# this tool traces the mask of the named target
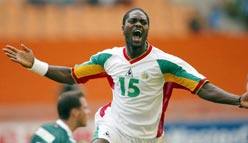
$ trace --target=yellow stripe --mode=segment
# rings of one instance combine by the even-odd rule
[[[83,65],[81,66],[75,66],[74,71],[75,74],[77,78],[85,77],[87,76],[94,75],[105,72],[105,70],[99,65]]]
[[[172,74],[168,73],[166,73],[165,75],[164,73],[164,78],[166,81],[167,82],[173,82],[183,86],[192,91],[194,91],[194,90],[197,86],[199,83],[199,82],[185,78],[176,76]]]

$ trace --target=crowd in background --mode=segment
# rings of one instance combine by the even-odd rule
[[[195,13],[189,21],[188,25],[189,25],[190,30],[194,32],[199,32],[205,29],[211,30],[214,31],[222,31],[226,30],[237,31],[248,30],[248,0],[220,0],[214,1],[208,0],[203,3],[209,3],[210,6],[208,7],[207,14],[204,14],[203,9],[198,5],[194,5],[196,10]],[[28,3],[41,6],[42,5],[52,4],[64,6],[65,5],[82,5],[87,4],[96,6],[114,6],[118,4],[121,4],[129,6],[132,4],[133,0],[28,0]],[[193,3],[197,3],[196,0],[193,0]],[[204,4],[201,5],[205,6]]]
[[[151,24],[151,31],[157,34],[155,36],[179,36],[191,34],[213,33],[236,34],[246,34],[248,29],[248,0],[207,0],[203,1],[195,0],[156,0],[156,2],[151,0],[146,1],[140,0],[11,0],[0,1],[0,28],[0,35],[4,35],[4,38],[9,39],[21,37],[25,39],[38,38],[42,38],[51,39],[60,37],[64,38],[85,37],[93,36],[99,34],[106,36],[113,35],[117,35],[121,34],[119,26],[118,20],[112,17],[121,18],[124,11],[132,7],[140,7],[147,10],[153,20]],[[101,27],[100,29],[97,22],[93,23],[96,19],[101,22]]]
[[[199,6],[195,5],[196,9],[195,13],[190,20],[188,24],[189,24],[189,28],[194,32],[199,32],[207,28],[209,30],[217,32],[220,31],[242,32],[248,30],[248,0],[221,0],[217,1],[211,2],[210,7],[206,8],[205,9],[206,5]]]
[[[60,5],[64,6],[62,5],[75,4],[83,4],[100,5],[108,5],[112,6],[117,4],[121,4],[130,5],[132,1],[133,0],[29,0],[27,1],[31,4],[38,5],[55,4]]]

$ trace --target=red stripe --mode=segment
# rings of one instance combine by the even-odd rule
[[[103,106],[100,110],[100,115],[102,118],[105,114],[106,109],[111,106],[111,102],[109,102],[109,103]]]
[[[75,68],[74,70],[74,66],[71,70],[72,70],[72,75],[74,79],[75,79],[78,84],[79,82],[74,72]]]
[[[164,84],[163,93],[163,100],[162,113],[158,127],[157,136],[155,137],[159,137],[163,134],[164,128],[164,120],[165,112],[167,108],[169,101],[169,100],[171,96],[173,87],[173,83],[170,83],[168,82]]]
[[[123,50],[124,57],[125,57],[127,61],[130,61],[129,55],[128,57],[126,50],[126,46]]]
[[[195,94],[199,89],[207,80],[207,78],[202,79],[200,82],[199,82],[197,86],[192,93]]]
[[[111,88],[114,89],[114,82],[111,76],[109,75],[107,75],[107,79]]]
[[[176,83],[168,82],[164,84],[163,93],[163,102],[162,113],[158,127],[157,136],[156,136],[157,138],[161,136],[163,134],[164,128],[164,123],[165,113],[167,109],[170,98],[172,94],[173,89],[176,88],[185,89],[184,87]]]
[[[78,83],[84,83],[91,79],[93,79],[107,77],[107,74],[105,73],[101,73],[93,75],[92,75],[79,78],[74,78],[76,79]]]
[[[152,49],[152,45],[149,44],[149,46],[147,50],[146,52],[145,50],[145,53],[141,55],[141,56],[134,59],[130,59],[130,58],[127,54],[126,46],[123,50],[123,53],[125,58],[132,64],[142,59],[148,55],[151,51]]]

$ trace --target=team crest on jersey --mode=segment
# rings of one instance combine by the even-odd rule
[[[126,74],[125,75],[125,76],[132,77],[133,77],[133,74],[131,68],[130,68]]]
[[[149,75],[148,77],[148,73],[142,73],[141,76],[142,79],[148,79]]]

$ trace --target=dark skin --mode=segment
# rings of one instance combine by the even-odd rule
[[[135,10],[136,11],[132,11],[129,15],[129,18],[125,21],[125,25],[122,26],[123,34],[125,37],[125,39],[127,47],[127,53],[131,60],[132,59],[133,59],[140,56],[141,55],[147,50],[147,42],[146,42],[148,34],[149,28],[148,22],[146,16],[141,11]],[[134,40],[134,32],[137,30],[141,31],[141,36],[137,36],[140,37],[136,40]]]
[[[144,53],[147,49],[147,38],[149,30],[148,18],[142,11],[138,10],[133,10],[135,11],[130,12],[128,17],[126,20],[124,25],[122,26],[123,34],[124,35],[127,48],[127,53],[130,59],[134,59],[138,57]],[[237,95],[227,92],[216,86],[211,83],[205,83],[197,94],[201,98],[212,102],[239,106],[243,108],[248,108],[248,92],[244,93],[241,97]],[[35,57],[31,49],[27,48],[23,43],[21,46],[24,50],[19,50],[13,46],[7,45],[3,50],[8,57],[14,62],[18,63],[24,67],[31,68],[33,64]],[[53,66],[50,65],[48,71],[45,76],[53,80],[58,82],[70,84],[76,83],[71,75],[71,67]],[[92,142],[95,143],[108,143],[105,139],[97,139]],[[134,35],[135,31],[138,31],[139,35]]]

